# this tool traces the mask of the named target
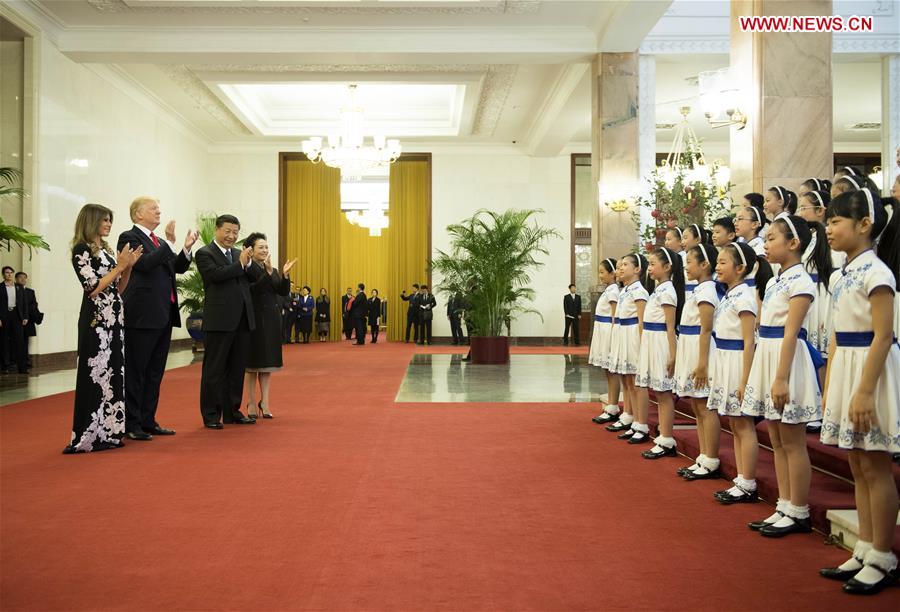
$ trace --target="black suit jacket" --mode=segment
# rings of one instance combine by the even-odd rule
[[[366,294],[362,292],[357,293],[354,299],[349,315],[351,319],[365,319],[368,313],[369,308],[368,301]]]
[[[30,324],[31,308],[29,295],[22,286],[14,283],[15,301],[15,305],[9,304],[6,288],[4,282],[0,282],[0,290],[2,290],[2,300],[6,307],[2,310],[2,316],[5,316],[8,308],[15,306],[21,321],[28,320]]]
[[[369,300],[368,311],[368,315],[371,326],[377,324],[377,320],[381,315],[381,299],[377,297],[374,297]]]
[[[38,303],[36,299],[35,291],[31,288],[25,287],[24,290],[25,298],[28,305],[28,315],[27,317],[29,321],[25,329],[27,336],[31,337],[36,336],[36,326],[42,323],[44,314],[39,309]]]
[[[417,315],[419,310],[420,300],[420,294],[417,292],[411,295],[401,295],[401,300],[409,302],[408,307],[408,314]]]
[[[577,294],[573,295],[569,293],[564,296],[564,311],[566,315],[576,318],[580,316],[581,310],[581,296]]]
[[[252,299],[249,287],[263,272],[261,266],[251,265],[244,269],[239,259],[240,250],[231,248],[233,263],[229,263],[224,254],[214,242],[199,249],[195,255],[198,270],[203,280],[205,291],[202,331],[236,331],[240,324],[242,313],[245,311],[250,330],[255,329],[255,319]]]
[[[161,239],[159,248],[154,246],[150,238],[138,227],[133,228],[121,233],[118,240],[117,251],[121,250],[126,243],[133,249],[143,245],[144,253],[132,269],[128,285],[123,296],[125,327],[136,329],[162,329],[168,326],[181,327],[181,320],[175,283],[176,275],[188,271],[191,262],[181,249],[176,255],[165,241]],[[171,301],[172,292],[175,292],[175,302]]]

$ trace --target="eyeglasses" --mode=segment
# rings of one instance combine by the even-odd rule
[[[735,217],[735,221],[753,221],[753,219],[747,217],[743,217],[737,216],[739,217]]]
[[[798,212],[808,210],[815,210],[822,207],[812,205],[814,206],[802,206],[797,209]]]

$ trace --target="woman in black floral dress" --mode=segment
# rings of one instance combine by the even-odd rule
[[[70,444],[62,451],[66,454],[104,450],[121,447],[123,443],[125,414],[124,397],[124,332],[123,303],[120,295],[127,285],[131,267],[142,254],[142,248],[132,251],[127,243],[116,259],[105,239],[109,236],[113,218],[113,212],[100,204],[86,204],[77,216],[72,244],[72,264],[84,291],[78,326],[78,354],[73,425]]]

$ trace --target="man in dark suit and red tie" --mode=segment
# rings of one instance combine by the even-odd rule
[[[156,416],[161,382],[164,375],[173,327],[182,327],[175,282],[176,275],[187,271],[191,262],[191,249],[198,237],[198,231],[188,230],[181,248],[176,247],[175,221],[168,221],[162,239],[154,233],[161,223],[161,212],[158,200],[150,197],[138,197],[131,203],[130,215],[135,226],[119,235],[117,251],[129,244],[133,250],[142,245],[144,254],[132,269],[129,283],[123,296],[125,325],[125,372],[126,436],[133,440],[151,440],[154,435],[174,435],[175,431],[161,426],[156,420]]]
[[[234,245],[239,235],[240,223],[235,216],[227,214],[216,217],[214,241],[198,250],[195,256],[198,270],[203,280],[205,291],[202,329],[205,347],[200,392],[201,414],[206,428],[222,429],[224,424],[252,424],[256,422],[240,412],[246,361],[249,348],[250,332],[255,329],[255,317],[249,285],[265,272],[261,266],[251,264],[251,248],[237,249]]]

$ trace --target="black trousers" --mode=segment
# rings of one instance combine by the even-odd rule
[[[345,336],[347,340],[350,340],[356,327],[355,321],[349,318],[346,315],[343,319],[343,331]]]
[[[464,342],[463,332],[462,331],[461,318],[458,314],[449,316],[451,331],[453,339],[453,344],[460,344]]]
[[[204,344],[205,348],[201,378],[200,401],[201,415],[205,423],[218,423],[220,418],[226,423],[233,422],[235,414],[239,411],[242,398],[245,368],[250,337],[249,327],[245,312],[237,330],[233,331],[204,331]]]
[[[573,338],[573,344],[577,345],[580,343],[579,336],[579,317],[571,318],[567,316],[565,318],[565,329],[563,339],[564,344],[569,342],[570,329],[572,330]]]
[[[283,342],[286,343],[290,342],[292,339],[292,332],[296,318],[292,312],[283,315],[282,330]]]
[[[418,342],[419,326],[416,315],[415,311],[408,311],[407,316],[407,320],[405,336],[405,341],[408,343],[410,339],[410,334],[411,328],[414,332],[414,342]]]
[[[15,364],[19,373],[27,373],[27,356],[25,346],[25,329],[16,309],[3,313],[3,324],[0,330],[0,343],[2,343],[2,365],[5,370]]]
[[[424,318],[420,318],[418,324],[417,342],[421,344],[426,342],[430,344],[432,336],[432,319],[430,318],[426,320]]]
[[[363,318],[358,318],[353,320],[355,330],[356,334],[357,344],[361,345],[365,344],[366,328],[366,320],[363,316]]]
[[[373,343],[377,342],[379,334],[379,328],[380,326],[376,323],[371,323],[370,326],[371,336],[371,340]]]
[[[125,395],[126,415],[125,432],[139,432],[153,428],[158,425],[156,417],[161,382],[163,378],[171,341],[172,327],[168,326],[162,329],[133,329],[129,328],[125,330]]]

